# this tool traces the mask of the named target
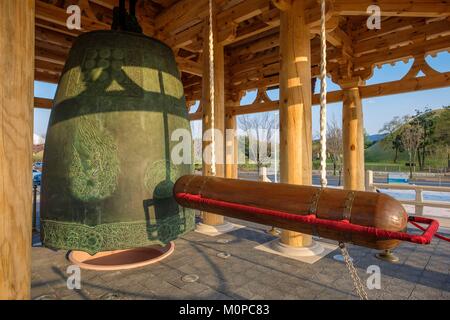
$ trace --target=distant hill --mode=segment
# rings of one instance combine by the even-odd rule
[[[426,166],[431,165],[429,166],[447,167],[448,146],[450,146],[450,107],[434,110],[426,114],[427,119],[431,119],[435,122],[434,131],[431,137],[432,143],[429,148],[431,154],[427,157]],[[388,135],[374,135],[379,137],[370,136],[376,139],[382,136],[377,142],[365,150],[365,158],[366,162],[375,162],[392,163],[395,157],[395,151],[392,147],[391,139]],[[403,164],[408,161],[408,156],[406,152],[399,152],[397,161],[399,164]]]
[[[385,146],[382,142],[385,139],[382,139],[365,150],[365,162],[393,162],[395,155],[395,150],[390,147],[391,144],[387,141]],[[404,162],[408,160],[408,155],[404,152],[400,152],[398,155],[398,162]]]
[[[370,142],[375,143],[379,141],[384,139],[387,135],[388,134],[373,134],[375,135],[370,135],[367,137]]]

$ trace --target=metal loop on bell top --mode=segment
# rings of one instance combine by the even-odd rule
[[[113,12],[113,22],[111,28],[111,30],[132,32],[137,33],[143,33],[143,30],[139,24],[136,15],[136,8],[137,0],[129,0],[129,12],[126,11],[125,4],[125,0],[119,0],[119,7],[114,7]]]

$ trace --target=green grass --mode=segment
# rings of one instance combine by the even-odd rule
[[[393,163],[395,155],[395,150],[391,148],[391,144],[387,142],[386,143],[378,142],[365,150],[365,162],[382,163]],[[400,163],[408,161],[408,154],[399,152],[397,161]]]

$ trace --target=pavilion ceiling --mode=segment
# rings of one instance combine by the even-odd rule
[[[435,86],[450,85],[448,74],[437,74],[421,60],[426,55],[450,50],[450,0],[405,0],[401,1],[381,0],[376,1],[360,0],[335,0],[329,2],[327,17],[328,60],[330,72],[335,80],[348,74],[366,79],[371,76],[374,66],[413,58],[422,63],[420,70],[426,69],[429,76],[440,76],[443,83],[436,84],[437,78],[432,79]],[[216,0],[218,10],[215,17],[218,29],[217,38],[225,46],[226,62],[226,90],[237,96],[245,90],[278,86],[279,60],[279,34],[280,12],[273,2],[284,2],[267,0]],[[109,29],[112,22],[112,10],[119,0],[36,0],[36,51],[35,80],[57,83],[73,41],[80,33],[94,30]],[[158,38],[172,47],[182,74],[187,101],[199,100],[201,95],[202,57],[204,22],[208,15],[208,0],[139,0],[136,14],[145,34]],[[319,6],[316,0],[308,0],[307,21],[311,30],[312,75],[317,75],[319,71],[320,52],[319,31]],[[66,26],[67,16],[66,7],[77,3],[82,9],[82,31],[68,30]],[[382,10],[382,28],[378,30],[369,30],[366,25],[367,16],[366,11],[370,4],[378,4]],[[412,83],[403,90],[418,88],[417,84]],[[386,88],[371,88],[372,95]],[[420,80],[404,79],[406,83]],[[428,88],[431,84],[422,84],[422,88]],[[41,101],[41,108],[46,105]]]

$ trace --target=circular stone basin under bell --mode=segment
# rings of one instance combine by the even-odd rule
[[[71,251],[69,254],[69,260],[83,269],[102,271],[109,271],[131,269],[146,266],[158,262],[172,254],[174,250],[175,244],[171,242],[164,247],[157,245],[139,248],[101,252],[93,255],[80,251]]]

